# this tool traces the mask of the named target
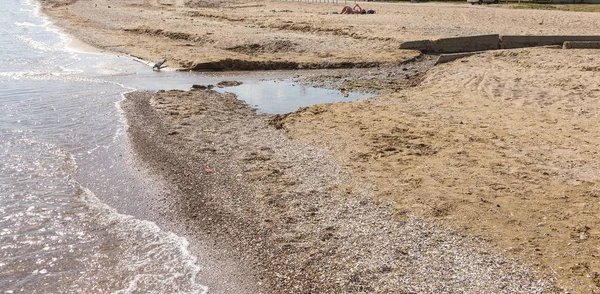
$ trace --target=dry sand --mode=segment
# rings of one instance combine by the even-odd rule
[[[204,70],[235,69],[249,70],[287,68],[352,67],[396,63],[417,56],[417,52],[398,49],[398,43],[411,40],[496,33],[525,35],[529,34],[568,35],[594,34],[600,26],[600,14],[593,13],[508,9],[503,5],[476,6],[452,4],[428,3],[417,4],[363,3],[363,8],[376,10],[374,15],[340,15],[331,13],[341,11],[342,4],[316,4],[280,1],[249,2],[245,1],[153,0],[104,0],[88,1],[66,0],[41,0],[46,12],[53,16],[55,21],[69,32],[86,42],[106,50],[133,54],[147,60],[169,59],[170,66]]]
[[[435,67],[428,72],[420,85],[397,93],[363,101],[311,107],[288,115],[281,123],[291,137],[328,148],[351,167],[353,176],[378,186],[378,198],[395,201],[397,210],[405,214],[437,218],[465,232],[497,242],[501,248],[513,254],[533,261],[548,272],[555,272],[562,285],[574,286],[577,292],[585,293],[600,286],[599,239],[599,195],[600,166],[597,159],[600,142],[595,130],[598,125],[600,90],[598,51],[588,50],[523,49],[491,52]]]
[[[208,91],[144,93],[131,94],[125,105],[134,149],[147,166],[175,186],[171,204],[180,221],[190,225],[190,230],[228,248],[224,254],[253,265],[241,282],[265,292],[462,292],[561,292],[587,293],[600,290],[599,167],[596,158],[600,143],[597,135],[600,70],[598,51],[588,50],[524,49],[489,52],[434,67],[420,77],[405,79],[403,63],[418,56],[418,52],[397,50],[400,41],[490,33],[578,35],[595,31],[600,24],[600,14],[554,11],[512,10],[503,5],[478,6],[434,3],[415,4],[363,3],[364,8],[377,10],[376,15],[335,15],[342,5],[278,2],[128,1],[72,1],[43,0],[45,10],[65,29],[93,46],[155,60],[168,57],[171,66],[209,70],[299,68],[378,67],[388,76],[367,79],[357,75],[324,74],[317,82],[347,79],[347,85],[382,93],[378,97],[362,101],[313,106],[282,117],[257,115],[234,98]]]

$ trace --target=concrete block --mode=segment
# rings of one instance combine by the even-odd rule
[[[417,40],[415,41],[410,41],[404,42],[400,44],[400,49],[418,50],[421,51],[426,48],[431,47],[433,43],[431,40]]]
[[[567,41],[600,41],[600,36],[528,36],[506,35],[501,35],[500,38],[500,47],[503,49],[512,49],[517,48],[532,47],[552,45],[561,45]]]
[[[467,52],[459,53],[445,54],[441,54],[435,64],[439,64],[449,62],[458,59],[466,57],[477,54],[484,53],[481,51],[477,52]]]
[[[566,41],[565,43],[564,41],[562,48],[565,49],[600,49],[600,41]]]
[[[484,35],[460,37],[446,38],[435,40],[422,40],[405,42],[400,45],[400,49],[406,49],[419,50],[424,53],[454,53],[478,51],[492,50],[499,49],[499,35],[495,34],[490,35]]]

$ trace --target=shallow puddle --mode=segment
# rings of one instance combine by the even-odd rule
[[[113,80],[126,86],[141,90],[190,90],[193,85],[207,86],[221,93],[228,92],[236,94],[240,100],[244,101],[260,113],[281,114],[295,111],[299,108],[318,104],[342,101],[350,101],[372,97],[375,94],[356,93],[337,90],[320,88],[300,84],[294,80],[312,73],[300,71],[239,72],[213,73],[183,72],[166,70],[158,71],[152,71],[150,67],[138,63],[138,65],[128,68],[122,66],[110,74]],[[218,87],[217,84],[224,81],[232,81],[241,82],[241,85],[234,86]]]
[[[243,100],[251,106],[257,108],[259,112],[264,113],[281,114],[295,111],[299,108],[317,104],[337,102],[340,101],[351,101],[370,97],[374,94],[364,94],[360,93],[344,92],[337,90],[317,88],[301,85],[295,82],[291,79],[282,79],[284,80],[262,81],[252,81],[236,86],[221,88],[214,88],[220,92],[230,92],[236,94],[239,99]]]

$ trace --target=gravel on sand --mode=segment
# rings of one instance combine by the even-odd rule
[[[249,271],[245,282],[253,286],[244,288],[249,293],[338,293],[342,292],[373,293],[433,293],[456,292],[479,293],[547,293],[555,288],[551,277],[541,277],[517,260],[501,255],[490,243],[451,231],[431,221],[398,214],[392,204],[373,200],[372,193],[376,187],[352,180],[334,154],[288,138],[284,132],[271,124],[272,115],[258,114],[232,94],[223,94],[210,90],[187,91],[135,92],[128,94],[122,106],[129,124],[128,132],[134,150],[150,170],[173,185],[174,193],[168,201],[173,220],[185,226],[190,234],[214,241],[214,246],[239,259]]]

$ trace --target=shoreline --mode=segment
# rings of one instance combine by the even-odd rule
[[[398,65],[415,53],[403,51],[390,57],[374,52],[375,59],[393,62],[377,69],[366,69],[356,74],[326,74],[306,79],[315,85],[336,82],[348,89],[366,89],[381,94],[367,101],[313,106],[277,118],[277,126],[289,141],[336,156],[329,166],[341,166],[343,178],[351,180],[322,194],[306,195],[305,190],[293,191],[298,183],[277,187],[280,178],[291,175],[289,157],[273,162],[276,153],[247,145],[256,135],[255,128],[232,138],[235,146],[214,137],[214,142],[227,149],[215,165],[229,167],[229,175],[210,185],[221,194],[231,182],[248,170],[253,177],[240,179],[238,200],[247,205],[247,211],[233,203],[221,203],[209,196],[204,204],[227,211],[230,221],[199,222],[192,217],[199,211],[186,185],[204,188],[202,178],[185,182],[177,168],[192,164],[172,159],[171,172],[163,175],[168,181],[182,185],[173,207],[181,212],[179,221],[217,227],[222,244],[237,244],[237,257],[261,269],[255,276],[273,279],[265,290],[328,285],[330,290],[366,289],[398,289],[400,284],[427,292],[433,289],[421,288],[423,281],[399,281],[396,273],[411,277],[423,275],[419,267],[402,258],[398,268],[367,263],[357,271],[342,263],[331,277],[312,269],[310,278],[294,270],[307,264],[327,265],[323,252],[312,252],[307,256],[296,255],[313,248],[327,248],[319,244],[338,236],[321,227],[313,230],[324,235],[325,241],[309,233],[299,233],[311,246],[295,248],[295,235],[285,235],[286,218],[278,225],[252,215],[284,209],[286,214],[295,196],[310,200],[336,213],[340,202],[362,199],[378,214],[371,217],[391,222],[384,225],[393,227],[410,217],[426,228],[431,221],[455,233],[464,239],[473,236],[486,240],[474,247],[490,248],[492,256],[509,255],[510,266],[518,266],[515,258],[531,266],[523,269],[521,285],[534,285],[529,269],[535,268],[545,279],[536,280],[546,291],[596,291],[600,286],[600,262],[589,259],[597,255],[599,221],[593,215],[599,208],[596,185],[598,180],[593,154],[600,142],[585,133],[594,128],[598,87],[593,74],[598,71],[593,50],[532,49],[491,51],[437,67],[426,75],[412,79],[403,73],[412,69]],[[161,3],[154,5],[111,2],[110,12],[90,9],[89,2],[46,0],[46,10],[75,36],[93,30],[85,42],[154,60],[172,52],[174,62],[191,68],[201,60],[218,63],[230,55],[253,64],[264,62],[346,62],[354,58],[369,63],[373,48],[391,48],[401,40],[488,33],[504,26],[506,34],[573,34],[573,19],[578,20],[578,28],[592,27],[600,21],[598,15],[551,11],[513,11],[498,6],[473,9],[458,5],[368,3],[378,10],[377,18],[345,17],[318,14],[324,6],[273,2],[249,7],[226,1],[209,7]],[[146,111],[162,113],[165,107],[174,109],[167,120],[160,119],[135,127],[140,130],[158,123],[171,130],[149,143],[157,144],[185,134],[186,139],[162,146],[169,151],[175,148],[182,158],[198,158],[210,164],[214,147],[205,145],[201,135],[227,136],[236,130],[220,129],[231,120],[231,110],[242,120],[251,120],[267,132],[273,131],[266,116],[246,114],[243,106],[230,101],[230,109],[214,101],[214,92],[170,92],[156,94],[182,98],[168,106],[156,104]],[[379,250],[378,244],[355,242],[344,255],[355,256],[366,250]],[[205,97],[211,104],[198,110],[187,97]],[[141,29],[159,14],[161,31]],[[347,246],[349,232],[335,240],[337,246]],[[249,243],[268,250],[242,253]],[[319,214],[319,210],[300,213],[302,221]],[[269,268],[257,261],[262,257],[275,263]],[[394,210],[378,210],[381,202],[390,204]],[[397,253],[381,250],[388,255],[371,257],[382,260]],[[438,11],[440,17],[429,20],[431,9]],[[148,162],[162,156],[148,152]],[[426,247],[423,252],[439,252],[438,247]],[[335,48],[354,48],[353,55]],[[236,148],[250,148],[243,154],[235,154]],[[306,156],[305,149],[286,146]],[[452,280],[450,290],[463,289]],[[298,161],[297,165],[314,162],[310,158]],[[393,287],[381,277],[399,282]],[[128,97],[144,96],[153,95],[137,92]],[[162,168],[165,162],[154,162],[154,168]],[[453,273],[463,267],[444,268]],[[280,240],[263,240],[283,234]],[[212,113],[216,122],[201,113]],[[337,206],[322,199],[336,199]],[[246,239],[232,242],[238,234]],[[404,266],[416,271],[400,272]],[[279,269],[277,262],[290,262]],[[306,282],[289,281],[293,276]],[[290,54],[299,60],[286,60]],[[309,228],[313,223],[299,222]],[[197,167],[201,174],[207,167]],[[135,23],[127,22],[134,15]]]

